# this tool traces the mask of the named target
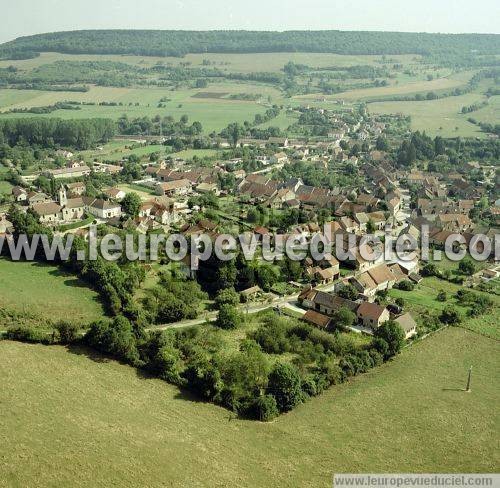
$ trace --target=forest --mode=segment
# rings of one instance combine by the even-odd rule
[[[476,57],[480,55],[494,55],[500,51],[500,36],[491,34],[446,34],[352,31],[288,31],[282,32],[258,31],[193,31],[127,30],[82,30],[78,31],[50,33],[22,37],[0,46],[0,57],[14,59],[35,57],[39,52],[56,52],[74,54],[120,54],[162,56],[183,56],[189,53],[253,53],[286,52],[313,52],[357,55],[362,54],[392,55],[401,54],[417,54],[441,57],[460,54]]]

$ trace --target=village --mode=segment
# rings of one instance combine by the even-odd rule
[[[86,237],[91,223],[142,234],[178,232],[188,237],[207,234],[214,240],[224,231],[249,238],[253,235],[285,243],[289,238],[306,246],[328,225],[332,242],[339,236],[346,242],[355,242],[349,249],[351,259],[341,262],[333,255],[316,262],[310,256],[303,260],[300,278],[263,289],[257,284],[239,291],[244,303],[255,301],[255,310],[261,310],[263,302],[281,312],[289,312],[322,329],[328,329],[334,317],[342,310],[349,310],[356,318],[347,325],[353,331],[371,334],[386,321],[393,319],[402,327],[407,340],[417,335],[418,319],[396,304],[385,303],[378,298],[394,287],[410,288],[422,280],[420,270],[423,265],[418,254],[411,260],[364,259],[362,255],[378,251],[361,242],[364,235],[391,236],[409,235],[418,242],[422,226],[428,226],[431,248],[443,249],[449,235],[460,233],[468,245],[479,233],[494,239],[500,214],[500,200],[492,201],[487,188],[495,179],[495,168],[470,161],[453,173],[441,174],[428,168],[402,168],[395,165],[385,147],[386,132],[393,121],[354,115],[350,110],[343,116],[332,112],[306,108],[316,116],[326,117],[332,125],[327,136],[314,140],[271,137],[267,140],[242,138],[232,148],[228,141],[218,139],[217,144],[235,157],[203,165],[177,158],[154,161],[140,161],[139,175],[127,185],[119,184],[127,162],[116,163],[79,161],[69,150],[59,150],[57,156],[67,161],[63,168],[45,170],[21,180],[23,184],[12,187],[12,201],[22,211],[33,212],[42,224],[62,235],[69,232]],[[356,174],[351,184],[327,187],[305,184],[304,168],[323,173]],[[97,195],[89,195],[86,183],[96,176],[104,175],[108,181],[117,181],[115,186],[103,186]],[[493,260],[470,280],[487,282],[498,277],[500,273]],[[135,190],[141,196],[137,204],[123,208],[124,203]],[[49,195],[36,185],[42,178],[49,182],[54,194]],[[13,231],[4,213],[1,223],[4,236]],[[490,228],[476,223],[485,215],[493,224]],[[196,273],[186,265],[183,272],[191,279],[196,279]],[[469,178],[474,172],[481,174],[482,180]]]

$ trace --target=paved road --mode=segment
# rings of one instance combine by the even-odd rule
[[[241,312],[251,314],[257,313],[273,307],[278,307],[287,306],[302,311],[302,309],[298,309],[295,305],[297,301],[298,294],[294,294],[283,297],[277,298],[271,302],[267,303],[251,304],[249,305],[243,304],[238,307]],[[150,328],[150,330],[163,330],[173,328],[183,328],[200,325],[204,324],[208,322],[212,322],[216,320],[218,312],[216,311],[205,313],[203,317],[191,320],[185,320],[174,323],[158,325]]]

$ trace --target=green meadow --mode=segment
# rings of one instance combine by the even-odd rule
[[[104,312],[97,294],[89,288],[75,276],[62,271],[56,266],[34,262],[14,262],[0,257],[0,308],[8,313],[18,314],[22,316],[27,315],[39,318],[42,328],[44,320],[55,321],[67,319],[83,324],[102,317]]]
[[[460,328],[448,328],[408,348],[394,360],[346,384],[334,387],[271,423],[239,420],[225,409],[202,402],[160,380],[148,378],[135,370],[82,349],[0,342],[2,386],[0,400],[2,404],[0,486],[115,486],[330,487],[334,473],[358,472],[495,472],[498,466],[495,456],[500,419],[497,406],[500,399],[497,376],[500,354],[498,342]],[[472,392],[464,392],[467,368],[473,365]]]

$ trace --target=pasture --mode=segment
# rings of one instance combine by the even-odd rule
[[[439,135],[445,137],[485,137],[478,127],[467,120],[470,116],[481,120],[478,115],[480,111],[462,115],[461,110],[463,106],[467,106],[483,101],[484,97],[477,93],[470,93],[465,95],[448,97],[442,99],[421,101],[375,102],[368,105],[369,112],[376,114],[395,114],[399,113],[411,117],[411,128],[415,130],[424,131],[433,137]]]
[[[0,309],[19,314],[39,317],[41,326],[45,320],[57,321],[67,319],[83,324],[102,317],[104,312],[97,294],[73,275],[61,271],[58,267],[34,262],[14,262],[0,257],[0,279],[1,283],[0,298]]]
[[[451,305],[455,306],[462,316],[463,321],[460,325],[465,328],[472,330],[489,337],[500,339],[500,329],[498,321],[500,302],[500,297],[493,294],[488,294],[474,290],[474,293],[490,297],[494,303],[494,307],[489,312],[477,317],[468,317],[467,314],[469,308],[462,305],[454,296],[463,287],[434,277],[430,278],[426,278],[412,291],[408,292],[395,289],[390,290],[389,295],[394,298],[400,297],[405,300],[405,309],[413,313],[416,318],[427,312],[434,314],[440,313],[446,305]],[[446,302],[441,302],[437,300],[438,293],[443,290],[447,293],[448,297]]]
[[[38,58],[23,60],[0,60],[0,68],[5,68],[9,66],[14,66],[22,70],[31,70],[44,64],[53,63],[57,61],[114,61],[141,67],[151,67],[158,64],[177,66],[182,63],[188,63],[192,66],[203,66],[204,61],[210,62],[210,66],[229,71],[246,73],[259,71],[280,72],[285,64],[291,61],[298,64],[306,64],[312,67],[323,68],[331,66],[350,66],[363,64],[368,65],[378,64],[381,60],[381,55],[342,55],[327,53],[273,53],[221,54],[217,53],[189,54],[182,58],[174,57],[139,56],[117,55],[97,55],[50,53],[44,52]],[[408,64],[418,62],[420,55],[395,55],[390,57],[395,63]]]
[[[79,349],[0,342],[0,372],[3,382],[0,398],[2,404],[0,486],[107,486],[111,484],[132,486],[222,486],[329,487],[334,472],[495,472],[498,463],[495,457],[500,419],[497,406],[500,399],[495,373],[498,369],[500,353],[498,342],[462,329],[450,328],[409,347],[395,360],[348,383],[333,388],[269,424],[239,420],[226,410],[197,400],[160,380],[148,378],[131,368]],[[472,393],[462,391],[470,364],[473,368]]]
[[[177,119],[186,114],[191,122],[198,121],[202,123],[205,132],[219,131],[232,122],[251,121],[257,113],[264,114],[266,107],[254,101],[235,100],[227,98],[198,98],[193,96],[208,89],[184,89],[173,91],[167,88],[131,88],[97,87],[93,86],[88,92],[61,92],[5,89],[0,91],[0,116],[16,118],[23,117],[56,117],[66,119],[103,118],[117,119],[125,114],[130,118],[159,115],[164,116],[170,115]],[[71,101],[96,103],[111,102],[118,104],[113,106],[82,105],[80,110],[58,110],[42,115],[27,113],[5,113],[8,109],[47,106],[67,100]],[[209,86],[208,90],[229,93],[258,93],[264,95],[270,91],[269,87],[236,83],[232,84],[219,84],[214,88]],[[158,104],[163,97],[170,101],[163,103],[164,107],[159,108]],[[280,92],[273,90],[275,96]]]

